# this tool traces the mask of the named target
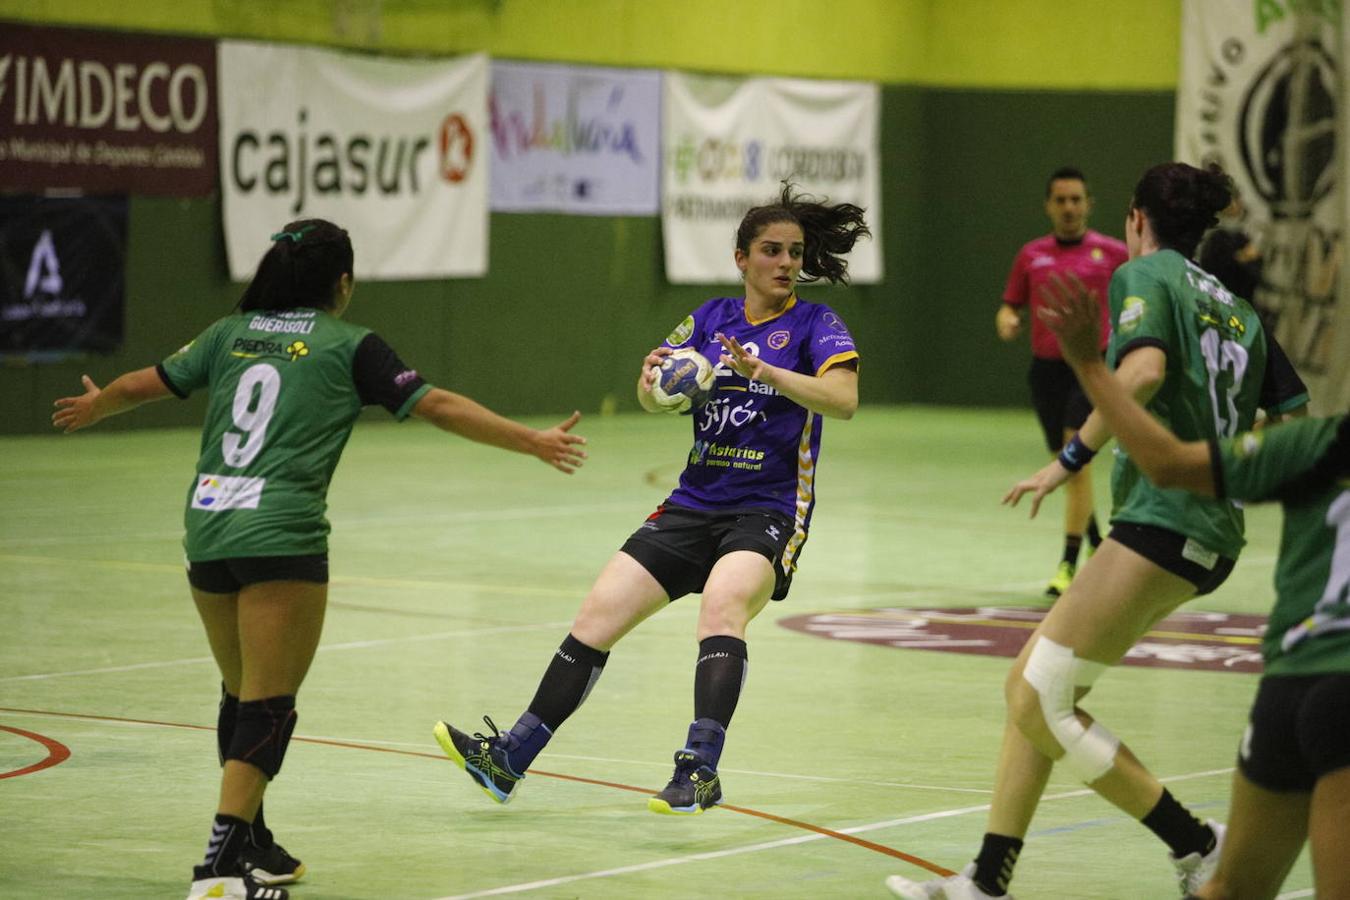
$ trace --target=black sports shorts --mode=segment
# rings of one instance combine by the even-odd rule
[[[1317,675],[1277,675],[1262,677],[1239,752],[1238,767],[1250,781],[1266,790],[1309,792],[1320,777],[1350,765],[1350,673],[1329,673]]]
[[[1159,567],[1192,583],[1196,589],[1196,597],[1208,594],[1218,588],[1233,571],[1235,560],[1210,551],[1182,534],[1157,526],[1119,522],[1113,523],[1108,537],[1138,553]]]
[[[775,585],[771,600],[783,600],[790,589],[792,572],[784,570],[783,555],[794,530],[792,519],[772,510],[747,510],[713,513],[663,503],[628,539],[621,549],[640,563],[661,585],[672,601],[687,594],[701,592],[714,565],[721,557],[733,551],[748,550],[759,553],[769,560],[775,571]]]
[[[270,557],[242,557],[198,562],[189,560],[187,570],[188,580],[195,589],[210,593],[237,593],[242,587],[268,581],[303,581],[324,584],[328,583],[328,555],[324,554]]]
[[[1055,454],[1064,446],[1064,430],[1077,430],[1086,420],[1092,409],[1091,403],[1068,364],[1062,360],[1034,358],[1028,376],[1033,405],[1042,429],[1048,449]]]

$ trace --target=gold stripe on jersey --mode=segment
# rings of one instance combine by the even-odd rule
[[[796,503],[794,522],[794,532],[787,545],[782,558],[782,565],[785,572],[790,573],[795,571],[797,557],[807,537],[806,520],[814,500],[815,459],[812,455],[811,443],[816,415],[808,412],[799,445]]]
[[[832,355],[823,362],[818,368],[815,375],[818,377],[828,369],[850,360],[858,360],[859,354],[855,351],[851,350]]]

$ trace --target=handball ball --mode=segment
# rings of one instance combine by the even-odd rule
[[[715,383],[714,367],[707,358],[694,348],[686,347],[677,349],[664,359],[657,371],[657,377],[650,394],[665,412],[680,413],[703,405],[711,396]]]

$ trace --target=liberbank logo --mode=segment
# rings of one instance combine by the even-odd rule
[[[424,133],[393,133],[353,126],[311,128],[308,108],[300,107],[290,130],[242,128],[229,141],[229,175],[233,187],[242,195],[258,194],[289,198],[291,214],[300,215],[315,197],[418,196],[427,186],[427,181],[437,179],[453,185],[463,182],[470,173],[475,155],[475,134],[464,114],[449,112],[432,131]],[[428,174],[428,164],[434,161],[434,169]]]

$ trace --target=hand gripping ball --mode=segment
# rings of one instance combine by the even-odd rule
[[[679,413],[702,406],[710,397],[715,387],[715,375],[712,363],[696,349],[686,347],[677,349],[664,359],[657,372],[657,377],[650,394],[664,412]]]

